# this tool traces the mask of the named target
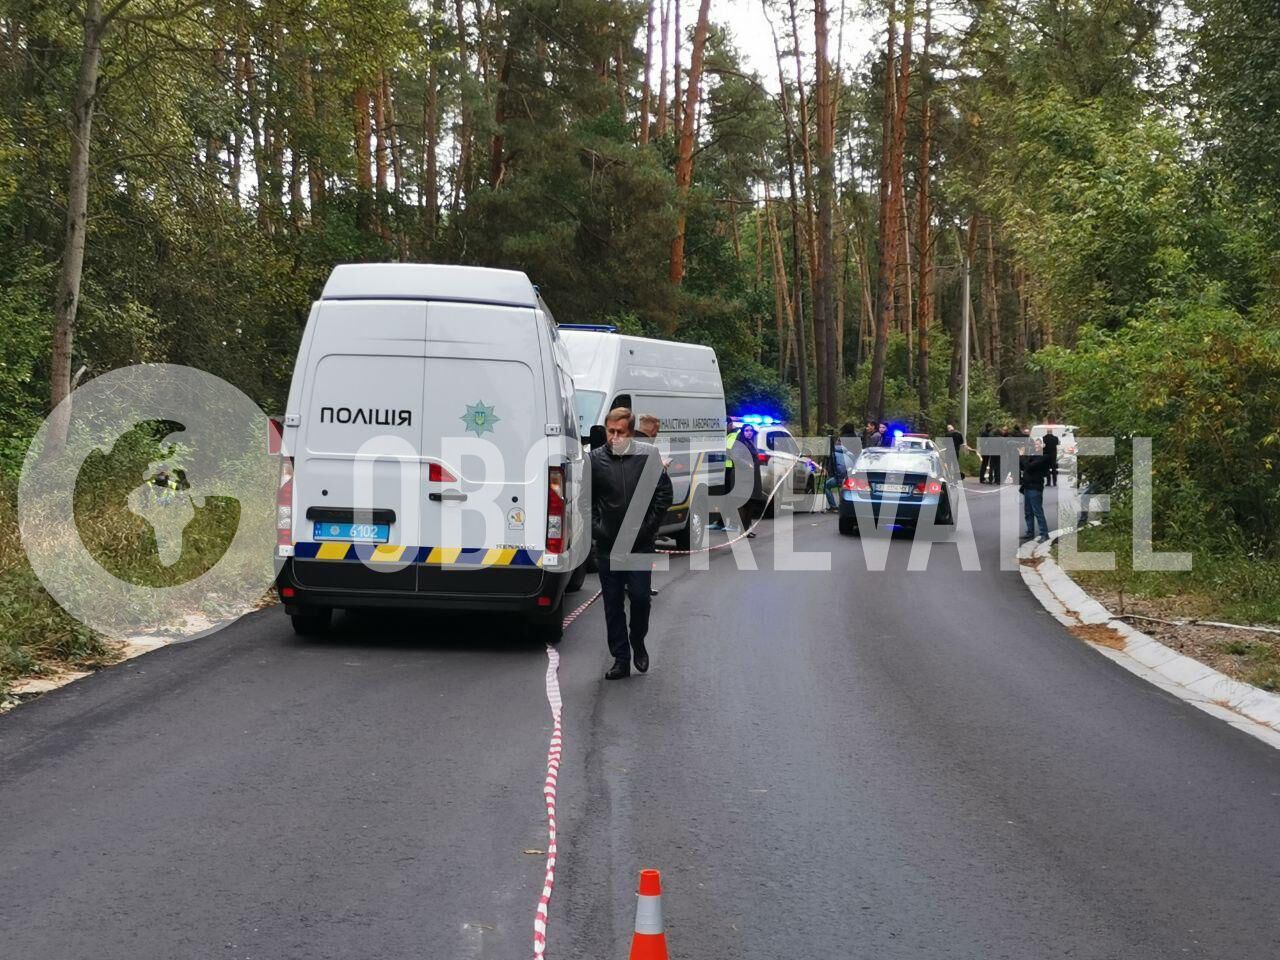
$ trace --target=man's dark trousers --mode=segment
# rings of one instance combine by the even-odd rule
[[[613,570],[604,551],[597,551],[597,565],[605,611],[608,645],[613,658],[629,664],[632,649],[643,646],[647,633],[650,615],[652,570],[649,565],[637,570]],[[624,597],[630,598],[630,633],[629,637]]]
[[[1023,492],[1024,504],[1024,515],[1026,523],[1026,536],[1030,538],[1036,536],[1036,526],[1038,522],[1041,535],[1048,537],[1049,530],[1043,503],[1043,489],[1035,487],[1026,487]]]

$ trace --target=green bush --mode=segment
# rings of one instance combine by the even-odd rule
[[[1280,323],[1275,315],[1260,312],[1248,317],[1218,303],[1212,294],[1199,301],[1157,300],[1147,305],[1140,317],[1116,331],[1088,330],[1073,350],[1051,349],[1041,354],[1041,362],[1057,379],[1063,405],[1084,436],[1115,436],[1117,441],[1115,462],[1082,460],[1085,476],[1113,487],[1123,502],[1130,478],[1133,437],[1151,437],[1153,442],[1154,517],[1159,531],[1178,544],[1211,541],[1227,549],[1275,551],[1280,534]]]

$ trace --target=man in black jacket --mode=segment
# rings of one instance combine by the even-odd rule
[[[1048,485],[1056,488],[1058,479],[1058,460],[1059,438],[1049,429],[1043,439],[1043,450],[1048,462]]]
[[[650,609],[652,568],[648,562],[639,563],[627,554],[652,554],[659,526],[672,502],[672,488],[656,447],[634,440],[635,418],[630,408],[617,407],[606,416],[607,444],[591,452],[592,535],[605,610],[609,648],[615,662],[606,674],[607,680],[628,677],[633,659],[638,672],[648,671],[649,658],[645,645]],[[629,518],[628,513],[635,496],[653,489],[646,509]],[[630,598],[631,618],[629,638],[624,598]]]
[[[1030,441],[1033,445],[1030,452],[1020,457],[1020,491],[1023,497],[1026,528],[1023,539],[1028,540],[1035,538],[1037,523],[1040,531],[1039,542],[1047,542],[1049,530],[1043,503],[1044,488],[1049,469],[1049,463],[1038,441]]]

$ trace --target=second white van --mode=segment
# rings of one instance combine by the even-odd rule
[[[669,461],[667,468],[673,487],[673,503],[659,532],[674,537],[681,548],[702,542],[706,508],[694,491],[699,487],[713,488],[723,484],[726,449],[726,410],[720,370],[714,350],[707,346],[623,335],[606,326],[577,326],[565,324],[559,330],[570,359],[576,395],[578,434],[589,444],[592,427],[602,427],[608,411],[618,406],[631,408],[637,417],[649,413],[661,423],[656,445]]]

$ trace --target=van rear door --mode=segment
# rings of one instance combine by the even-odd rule
[[[416,545],[420,522],[417,514],[422,481],[420,461],[427,305],[423,302],[379,300],[324,301],[320,304],[307,362],[295,477],[297,513],[294,530],[298,541],[334,541],[325,559],[335,558],[344,540],[384,541],[391,545]],[[390,519],[388,531],[358,530],[348,539],[339,525],[354,509],[382,511],[378,518],[353,517],[363,525],[365,519]]]
[[[427,306],[427,344],[422,406],[423,411],[422,451],[428,462],[440,464],[434,481],[428,471],[422,516],[424,545],[466,550],[461,562],[481,562],[488,551],[502,549],[502,553],[489,555],[488,562],[512,563],[511,551],[523,548],[540,552],[545,546],[547,482],[546,463],[529,455],[543,443],[548,422],[547,407],[546,347],[541,336],[543,321],[534,309],[472,303],[432,302]]]

